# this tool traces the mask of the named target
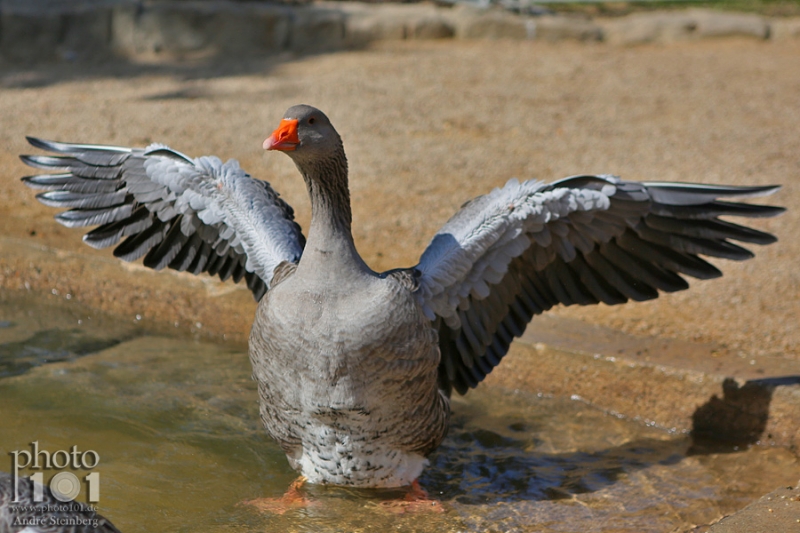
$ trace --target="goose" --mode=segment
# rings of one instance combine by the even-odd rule
[[[96,248],[114,247],[114,256],[129,262],[142,258],[145,266],[158,270],[165,268],[245,282],[258,303],[249,341],[249,354],[259,394],[260,416],[269,435],[279,444],[302,482],[368,488],[413,486],[447,431],[451,395],[473,389],[496,367],[533,317],[557,305],[619,304],[654,299],[661,293],[688,289],[685,276],[706,280],[722,274],[701,256],[745,260],[754,254],[732,241],[765,245],[777,241],[771,234],[719,219],[723,216],[768,217],[782,213],[783,208],[728,200],[773,194],[779,186],[733,186],[625,181],[612,175],[577,175],[549,183],[513,180],[464,204],[433,237],[416,266],[375,273],[358,254],[352,235],[347,160],[341,138],[324,112],[305,104],[289,108],[275,131],[262,143],[265,150],[283,152],[292,159],[308,188],[312,216],[306,240],[291,210],[268,182],[252,178],[235,161],[206,156],[193,159],[160,143],[140,148],[54,142],[28,137],[30,144],[55,155],[21,155],[25,164],[52,172],[23,178],[44,205],[67,209],[54,218],[67,227],[98,226],[82,236],[85,243]]]
[[[27,477],[14,478],[10,473],[0,471],[0,533],[121,533],[108,519],[100,515],[91,506],[54,495],[50,488],[42,485]]]

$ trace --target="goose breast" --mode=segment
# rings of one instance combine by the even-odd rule
[[[440,442],[446,432],[449,409],[442,409],[447,400],[437,387],[436,371],[440,358],[437,333],[410,292],[407,281],[396,276],[367,276],[353,284],[316,283],[303,276],[292,275],[274,286],[259,304],[250,344],[250,354],[261,399],[261,415],[267,429],[283,448],[293,466],[312,482],[359,486],[403,486],[417,478],[427,462],[424,456]]]

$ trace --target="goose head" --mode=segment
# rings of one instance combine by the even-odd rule
[[[311,106],[305,105],[296,105],[287,110],[277,129],[264,141],[263,146],[265,150],[282,151],[292,158],[301,171],[322,161],[333,159],[338,159],[343,156],[343,148],[341,139],[328,118],[323,112]]]

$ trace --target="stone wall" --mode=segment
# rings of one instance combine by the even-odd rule
[[[750,14],[694,9],[684,11],[635,13],[621,18],[601,19],[562,15],[522,16],[497,8],[483,9],[468,5],[446,7],[429,4],[377,4],[346,2],[328,2],[299,5],[213,0],[209,1],[145,2],[130,0],[85,0],[81,2],[67,2],[52,0],[0,0],[0,58],[10,62],[92,60],[119,57],[142,61],[191,57],[234,56],[260,56],[284,52],[309,53],[357,48],[382,40],[425,39],[515,39],[599,41],[624,45],[735,36],[766,40],[800,38],[800,19],[779,19]]]

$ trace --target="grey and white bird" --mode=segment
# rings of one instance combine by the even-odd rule
[[[776,186],[741,187],[658,182],[633,182],[606,175],[580,175],[549,183],[515,180],[465,204],[435,235],[416,266],[380,273],[368,268],[353,244],[347,165],[343,142],[326,115],[311,106],[290,107],[277,130],[263,143],[266,150],[284,151],[296,164],[310,194],[312,215],[307,242],[293,218],[293,212],[267,182],[251,178],[232,160],[225,163],[214,157],[190,158],[159,144],[143,149],[61,143],[29,138],[32,145],[58,154],[21,157],[26,164],[60,173],[22,178],[27,186],[45,190],[37,198],[46,205],[69,209],[55,218],[68,227],[100,226],[83,236],[86,243],[97,248],[116,246],[113,254],[129,262],[143,257],[145,266],[244,279],[259,303],[250,338],[250,358],[259,389],[261,417],[269,434],[280,444],[292,466],[310,482],[359,487],[395,487],[412,485],[447,432],[452,389],[463,394],[483,380],[501,360],[532,318],[556,305],[616,304],[689,288],[683,275],[706,280],[722,273],[700,256],[745,260],[754,255],[733,241],[766,245],[777,240],[770,234],[722,220],[720,216],[767,217],[782,213],[782,208],[727,201],[731,197],[753,197],[774,193]]]
[[[100,515],[91,507],[80,502],[59,500],[47,486],[40,485],[27,477],[18,478],[15,485],[13,475],[0,471],[0,533],[120,533],[118,529],[107,519]]]

